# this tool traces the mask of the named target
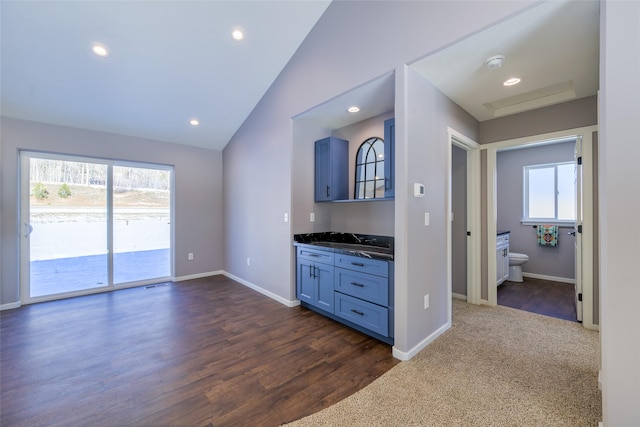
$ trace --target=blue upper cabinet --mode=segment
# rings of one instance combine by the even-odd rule
[[[395,119],[393,118],[384,121],[384,165],[385,187],[384,198],[395,198]]]
[[[348,176],[349,164],[348,166],[349,152],[349,146],[348,141],[333,137],[328,137],[315,142],[315,201],[318,202],[348,199],[348,187],[349,183]]]

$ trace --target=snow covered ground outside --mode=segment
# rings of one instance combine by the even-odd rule
[[[31,217],[30,224],[33,230],[29,237],[30,243],[30,260],[34,261],[103,254],[107,251],[107,230],[105,208],[71,208],[31,207]],[[169,208],[115,208],[114,213],[114,253],[144,251],[170,248],[171,230]]]

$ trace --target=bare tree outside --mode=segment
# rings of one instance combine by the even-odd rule
[[[29,225],[33,230],[30,235],[31,286],[33,291],[39,285],[33,281],[37,276],[44,285],[34,295],[47,295],[55,286],[51,283],[62,281],[61,266],[66,265],[73,269],[89,260],[95,264],[94,270],[75,275],[88,283],[77,284],[81,289],[108,285],[106,255],[109,251],[107,233],[110,228],[112,234],[113,272],[113,284],[170,276],[170,200],[171,170],[151,167],[112,166],[112,197],[113,221],[111,227],[107,227],[107,185],[109,169],[104,163],[49,159],[31,156],[29,164],[30,179],[29,194],[30,214]],[[97,256],[101,262],[94,262]]]

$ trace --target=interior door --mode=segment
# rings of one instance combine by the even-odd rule
[[[575,206],[576,212],[574,229],[572,233],[574,235],[575,255],[574,265],[575,267],[575,301],[577,320],[581,323],[583,318],[582,301],[583,278],[582,263],[582,228],[583,218],[582,175],[583,171],[582,166],[582,138],[578,137],[575,144],[574,158],[576,162],[575,191]]]

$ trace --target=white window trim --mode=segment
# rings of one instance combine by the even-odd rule
[[[574,220],[558,220],[558,174],[557,167],[561,165],[566,165],[570,164],[575,165],[575,161],[565,161],[563,162],[555,162],[543,164],[527,165],[523,167],[523,210],[521,224],[524,225],[532,225],[543,224],[563,226],[574,226],[576,221]],[[533,169],[538,169],[549,168],[554,166],[555,170],[555,176],[554,180],[555,184],[555,217],[551,218],[532,217],[528,217],[529,207],[528,203],[529,199],[529,177],[528,172]]]

